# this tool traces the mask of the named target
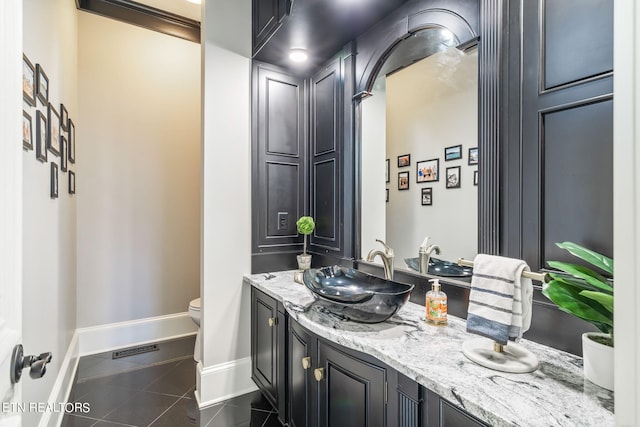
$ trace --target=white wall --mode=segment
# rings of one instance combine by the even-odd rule
[[[24,151],[23,156],[23,332],[25,351],[29,354],[51,351],[54,356],[45,376],[37,381],[30,380],[27,373],[23,385],[23,402],[47,402],[76,327],[76,207],[77,197],[68,194],[68,174],[59,170],[59,199],[50,199],[50,164],[54,162],[60,166],[60,157],[48,153],[48,161],[45,165],[36,159],[34,142],[34,151]],[[23,50],[34,65],[38,63],[42,65],[49,79],[49,100],[59,112],[62,102],[75,122],[78,118],[77,65],[77,11],[74,3],[67,0],[23,0]],[[40,414],[29,413],[24,416],[23,425],[37,425]],[[36,107],[29,107],[25,102],[24,106],[32,117],[34,135],[36,131]],[[46,108],[37,100],[37,108],[46,115]],[[69,164],[71,170],[77,169]]]
[[[79,111],[77,127],[78,307],[77,313],[78,327],[88,327],[188,311],[188,302],[199,295],[200,245],[200,89],[200,48],[198,44],[84,12],[78,12],[78,99]]]
[[[198,394],[201,405],[206,405],[228,396],[256,388],[250,378],[250,288],[242,283],[242,275],[250,272],[251,237],[250,146],[251,18],[251,1],[207,0],[203,6],[202,50],[203,54],[203,101],[202,226],[203,230],[201,275],[203,354],[199,367]]]
[[[634,0],[616,2],[614,10],[614,68],[615,72],[614,87],[614,224],[615,281],[616,287],[614,304],[615,308],[615,392],[615,405],[616,425],[627,427],[640,425],[640,334],[640,282],[637,271],[637,264],[640,257],[640,167],[640,127],[640,71],[639,65],[640,39],[640,7]]]
[[[374,92],[373,95],[363,100],[361,104],[362,129],[361,184],[361,207],[362,211],[361,232],[361,245],[362,257],[366,258],[367,253],[373,248],[382,249],[375,239],[386,241],[386,213],[385,188],[389,188],[389,184],[385,184],[386,134],[386,102],[384,90]],[[382,263],[378,256],[373,262]]]
[[[431,236],[431,243],[439,244],[441,251],[440,258],[455,260],[460,257],[473,259],[477,251],[477,187],[473,185],[473,172],[478,166],[468,166],[468,148],[477,147],[477,50],[465,55],[453,47],[444,52],[438,53],[387,77],[386,81],[387,123],[386,130],[387,156],[391,163],[390,201],[387,205],[386,220],[387,243],[394,249],[398,262],[396,267],[406,268],[402,259],[417,256],[419,247],[425,236]],[[439,181],[416,184],[416,162],[440,158]],[[446,167],[461,166],[461,188],[446,190]],[[462,160],[444,161],[444,147],[462,144]],[[398,191],[398,172],[409,171],[409,190]],[[431,187],[433,204],[429,206],[421,206],[421,188]],[[397,155],[411,154],[411,166],[397,168]]]

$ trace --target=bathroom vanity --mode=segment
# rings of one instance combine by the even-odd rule
[[[245,276],[244,281],[251,286],[252,377],[264,395],[278,411],[281,422],[294,426],[507,426],[556,426],[614,425],[613,394],[583,379],[581,357],[525,340],[521,342],[540,359],[540,369],[530,374],[510,374],[489,370],[470,361],[462,354],[461,347],[464,340],[477,337],[465,332],[465,321],[451,316],[447,327],[430,326],[424,322],[424,306],[408,303],[385,323],[365,324],[346,321],[314,304],[311,292],[293,280],[293,271],[275,272],[272,278],[262,274]]]

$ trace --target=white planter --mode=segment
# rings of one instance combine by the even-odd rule
[[[609,336],[606,334],[592,332],[594,333],[586,333],[582,334],[583,355],[583,362],[584,374],[587,379],[595,384],[608,390],[613,391],[614,383],[613,379],[614,375],[613,369],[614,352],[614,348],[596,342],[589,338],[589,336]]]
[[[312,256],[308,254],[307,255],[299,254],[301,255],[297,255],[297,258],[298,266],[300,270],[307,270],[311,268],[311,260]]]

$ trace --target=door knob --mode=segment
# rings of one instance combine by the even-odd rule
[[[325,369],[323,368],[316,368],[314,371],[314,376],[316,380],[317,381],[319,382],[323,380],[324,378],[324,373]]]
[[[268,323],[271,328],[277,324],[277,318],[273,317],[272,317],[268,319]]]
[[[305,371],[311,367],[311,357],[303,357],[301,363],[302,361],[302,366]]]
[[[52,353],[49,352],[41,354],[37,356],[32,355],[24,356],[23,347],[19,344],[14,347],[10,367],[10,375],[12,384],[16,384],[20,381],[23,369],[30,368],[30,378],[37,379],[45,375],[46,371],[46,366],[52,359]]]

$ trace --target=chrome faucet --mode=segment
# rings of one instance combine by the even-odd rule
[[[428,235],[424,240],[422,244],[419,249],[420,273],[424,274],[428,272],[429,261],[432,253],[434,252],[439,255],[440,254],[440,250],[439,246],[434,244],[427,246],[428,242],[430,238]]]
[[[386,280],[392,280],[394,273],[394,253],[392,249],[384,242],[378,239],[375,240],[382,244],[384,248],[384,252],[377,250],[372,250],[368,253],[366,261],[372,262],[376,256],[380,256],[383,264],[385,277]]]

